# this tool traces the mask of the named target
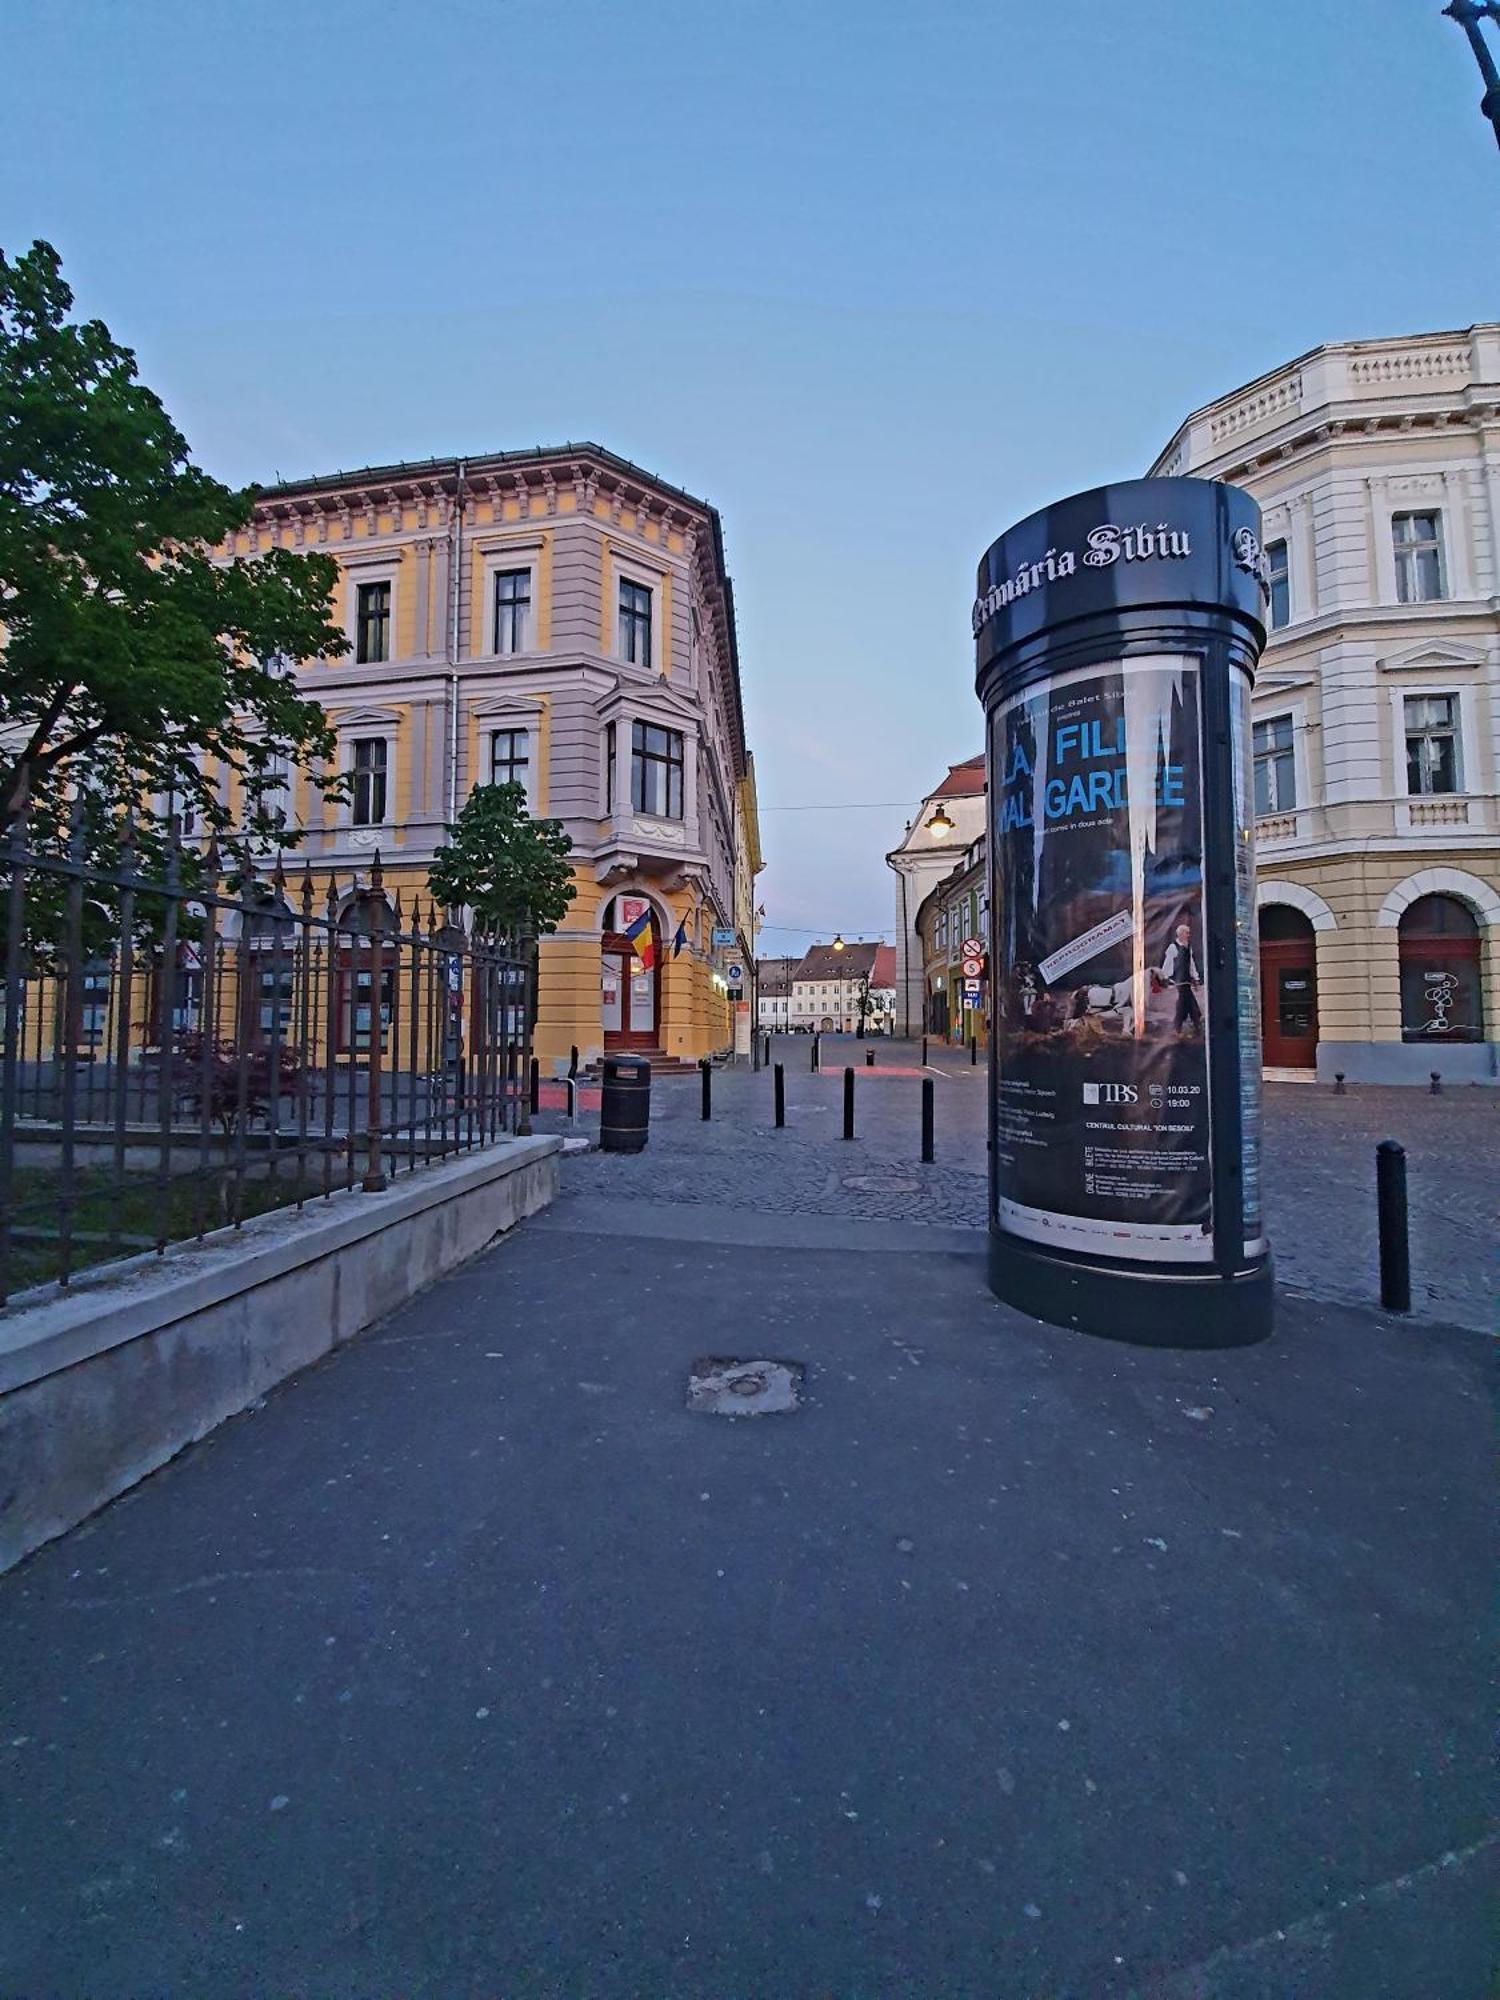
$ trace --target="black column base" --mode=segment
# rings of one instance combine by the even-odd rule
[[[988,1266],[990,1288],[1002,1302],[1050,1324],[1132,1344],[1174,1348],[1205,1349],[1250,1345],[1268,1338],[1273,1329],[1273,1270],[1270,1256],[1227,1279],[1213,1271],[1178,1275],[1090,1263],[1054,1256],[1017,1237],[991,1229]]]

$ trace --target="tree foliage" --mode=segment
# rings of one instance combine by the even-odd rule
[[[13,261],[0,254],[0,822],[8,825],[25,801],[36,838],[61,838],[65,792],[81,785],[116,810],[166,799],[218,833],[230,830],[231,809],[204,757],[238,775],[235,828],[250,836],[290,841],[281,824],[283,771],[302,766],[322,789],[333,789],[333,736],[320,705],[299,695],[289,667],[347,651],[345,635],[329,621],[338,568],[328,556],[274,549],[249,559],[216,560],[210,551],[250,520],[255,492],[231,490],[190,463],[188,445],[154,394],[138,379],[134,356],[98,321],[76,322],[56,251],[41,241]],[[135,838],[143,859],[159,836],[147,815]]]
[[[437,851],[429,870],[430,886],[440,902],[451,909],[469,908],[479,930],[512,938],[551,933],[562,921],[575,894],[569,862],[572,843],[557,820],[530,818],[522,784],[513,782],[477,787],[464,804],[457,822],[447,827],[449,841]]]

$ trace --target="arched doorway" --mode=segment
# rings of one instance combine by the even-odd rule
[[[1454,896],[1431,893],[1414,901],[1400,916],[1398,934],[1402,1037],[1405,1042],[1479,1042],[1484,1036],[1479,926],[1471,910]]]
[[[623,894],[612,899],[604,914],[601,974],[602,1025],[605,1051],[650,1053],[659,1049],[662,936],[655,909],[645,897]],[[644,927],[635,929],[643,917]]]
[[[1288,904],[1270,903],[1259,908],[1259,930],[1263,1059],[1268,1067],[1315,1069],[1318,1032],[1315,932],[1312,923],[1302,911]]]

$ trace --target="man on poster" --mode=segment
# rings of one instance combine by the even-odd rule
[[[1190,925],[1183,921],[1176,928],[1173,940],[1169,945],[1160,970],[1161,978],[1165,984],[1175,989],[1176,1005],[1173,1026],[1178,1035],[1189,1029],[1202,1031],[1202,1017],[1196,995],[1202,984],[1202,977],[1192,951],[1192,935]]]

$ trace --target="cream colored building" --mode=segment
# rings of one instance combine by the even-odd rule
[[[1500,1065],[1500,323],[1460,331],[1326,345],[1190,415],[1151,468],[1153,475],[1219,477],[1246,487],[1261,505],[1271,576],[1271,633],[1253,696],[1263,1023],[1267,1066],[1367,1081],[1497,1081]]]
[[[625,1048],[668,1062],[729,1050],[750,1019],[730,998],[734,965],[752,986],[754,877],[761,866],[752,761],[745,742],[733,597],[716,509],[594,444],[380,467],[283,484],[260,495],[251,526],[220,552],[247,556],[274,546],[324,551],[339,565],[336,615],[352,641],[346,657],[302,666],[297,681],[329,714],[351,790],[343,804],[322,800],[303,773],[288,774],[287,815],[307,833],[298,853],[341,895],[365,882],[378,852],[388,895],[402,894],[406,912],[426,893],[426,864],[475,785],[516,779],[535,814],[559,819],[572,841],[576,897],[560,929],[541,943],[536,1048],[545,1066]]]

